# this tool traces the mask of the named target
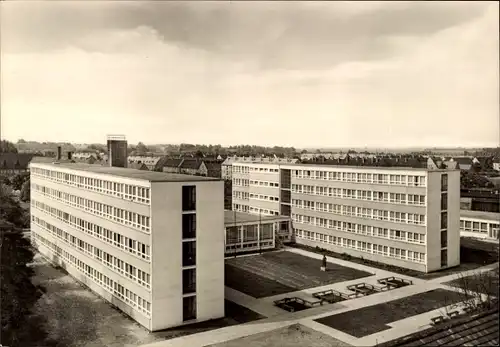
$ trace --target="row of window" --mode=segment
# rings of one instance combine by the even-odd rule
[[[74,228],[84,232],[109,244],[148,261],[150,260],[150,247],[147,245],[140,242],[107,229],[93,223],[91,223],[43,203],[36,200],[32,199],[31,204],[32,207],[44,212],[61,221],[72,226]]]
[[[303,179],[328,180],[333,181],[339,181],[359,183],[369,183],[389,185],[396,185],[411,186],[424,187],[426,184],[426,176],[417,175],[402,175],[384,174],[366,173],[344,172],[325,171],[313,170],[292,170],[292,177]]]
[[[233,186],[239,186],[248,187],[249,185],[249,181],[250,180],[246,179],[233,178]]]
[[[90,279],[110,293],[133,308],[143,313],[147,316],[150,316],[151,310],[151,303],[120,285],[98,271],[84,263],[84,262],[77,258],[73,255],[63,250],[34,231],[31,236],[35,242],[35,244],[40,243],[48,249],[54,254],[61,258]]]
[[[277,182],[272,182],[256,180],[249,180],[249,185],[252,186],[256,186],[273,187],[279,187],[279,183]]]
[[[250,199],[260,200],[271,201],[279,201],[279,198],[276,196],[271,196],[259,194],[256,194],[250,193],[249,196]]]
[[[391,211],[352,206],[326,203],[312,201],[293,199],[292,204],[293,207],[302,209],[333,213],[333,214],[366,218],[377,220],[392,221],[390,222],[420,225],[425,225],[425,215],[410,213]]]
[[[32,216],[32,222],[40,228],[50,233],[73,248],[78,250],[97,260],[116,272],[138,283],[148,289],[150,289],[150,275],[145,272],[102,250],[52,225],[37,217]]]
[[[425,234],[416,233],[386,228],[375,227],[368,225],[333,220],[324,218],[314,217],[292,214],[292,220],[298,223],[312,225],[318,227],[353,233],[370,236],[390,239],[413,243],[425,244]]]
[[[250,196],[251,195],[247,192],[239,191],[235,190],[234,189],[232,193],[233,199],[245,200],[249,200]]]
[[[333,197],[347,199],[352,199],[390,203],[412,205],[420,205],[422,206],[426,204],[426,199],[425,195],[421,195],[373,191],[350,189],[321,186],[291,184],[291,191],[294,193],[298,193],[312,195],[316,195]]]
[[[260,240],[268,240],[273,239],[273,235],[274,223],[268,223],[260,225],[260,236],[259,234],[258,225],[234,226],[230,227],[226,227],[226,245],[231,244],[244,242],[252,242]]]
[[[480,233],[488,233],[488,224],[490,224],[490,228],[492,229],[494,228],[498,229],[500,228],[500,224],[491,223],[477,222],[470,221],[466,220],[460,220],[460,228],[462,231]]]
[[[272,210],[259,208],[254,207],[250,206],[248,210],[250,213],[266,215],[272,216],[274,215],[278,216],[279,215],[279,211]]]
[[[296,237],[318,242],[330,244],[363,252],[374,254],[379,254],[388,257],[420,263],[425,263],[425,253],[418,252],[392,247],[355,240],[312,232],[304,230],[296,229],[294,232]]]
[[[136,229],[142,231],[150,233],[150,217],[141,215],[137,213],[125,210],[112,206],[84,198],[33,183],[32,184],[32,190],[38,192],[55,200],[87,212]]]
[[[145,204],[150,204],[150,188],[143,187],[99,179],[61,172],[34,167],[30,169],[31,174],[53,181],[78,188],[101,193],[112,196]]]
[[[246,166],[232,165],[232,172],[235,173],[247,173],[251,172],[270,173],[278,173],[279,169],[278,168],[260,167],[250,167]]]

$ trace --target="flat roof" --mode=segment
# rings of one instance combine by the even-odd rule
[[[379,170],[383,170],[390,171],[394,170],[397,171],[439,171],[443,172],[456,171],[461,171],[458,169],[434,169],[425,167],[419,168],[414,167],[396,166],[391,166],[385,167],[385,166],[345,165],[324,164],[312,163],[280,163],[258,162],[236,162],[232,165],[242,165],[242,166],[251,164],[252,165],[277,165],[281,167],[286,167],[290,166],[292,168],[304,167],[307,168],[330,168],[343,169],[341,168],[350,169]]]
[[[222,179],[218,178],[171,173],[159,172],[133,169],[131,168],[127,168],[103,166],[98,164],[76,163],[70,163],[62,162],[60,163],[34,163],[40,165],[58,167],[94,173],[128,178],[153,182],[182,182],[205,181],[221,181]]]
[[[500,223],[500,213],[490,212],[479,211],[467,210],[460,210],[460,217],[486,220]]]
[[[247,213],[228,210],[224,210],[225,226],[231,226],[235,224],[246,223],[259,223],[259,221],[265,222],[274,221],[287,221],[291,218],[287,216],[274,216],[262,215],[259,219],[259,215]]]

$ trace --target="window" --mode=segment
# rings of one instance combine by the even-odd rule
[[[196,187],[194,186],[183,186],[182,189],[182,205],[183,211],[191,211],[196,210]]]
[[[196,215],[194,214],[183,214],[182,217],[182,235],[183,239],[195,238],[196,236]]]
[[[441,267],[446,267],[447,265],[447,250],[441,250]]]
[[[441,215],[441,229],[446,229],[447,227],[447,212],[442,212]]]
[[[448,231],[445,230],[441,231],[441,248],[447,248],[447,232]]]
[[[196,269],[185,269],[187,270],[183,270],[183,294],[187,294],[196,292]]]
[[[447,210],[447,201],[448,197],[447,193],[442,193],[441,196],[441,210],[443,211]]]
[[[442,192],[447,191],[448,183],[448,178],[447,174],[443,174],[441,177],[441,190]]]
[[[196,296],[190,296],[192,297],[187,297],[183,298],[183,321],[186,321],[196,319]]]
[[[194,241],[190,241],[192,242],[183,242],[183,255],[182,253],[183,259],[183,266],[191,266],[196,264],[196,245]]]

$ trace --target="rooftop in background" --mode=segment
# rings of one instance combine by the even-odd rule
[[[500,222],[500,213],[490,212],[479,211],[469,210],[461,210],[460,213],[460,217],[476,219],[487,220],[495,222]]]
[[[117,167],[112,167],[93,164],[79,163],[66,163],[68,162],[53,163],[56,159],[52,159],[52,163],[40,163],[41,164],[56,167],[61,167],[75,170],[79,170],[99,174],[124,177],[133,179],[142,180],[153,182],[174,182],[215,181],[219,181],[222,179],[207,177],[159,172],[143,171],[134,169]]]
[[[235,224],[244,223],[259,223],[259,221],[265,222],[276,221],[289,221],[291,217],[283,216],[274,216],[262,215],[260,218],[259,215],[247,213],[228,210],[224,210],[225,222],[225,226],[231,226]]]

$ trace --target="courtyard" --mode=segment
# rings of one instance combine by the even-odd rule
[[[286,251],[277,252],[269,252],[258,255],[227,259],[225,267],[225,285],[231,288],[256,298],[262,298],[340,282],[353,280],[374,275],[370,273],[328,262],[327,271],[320,271],[321,260]]]

